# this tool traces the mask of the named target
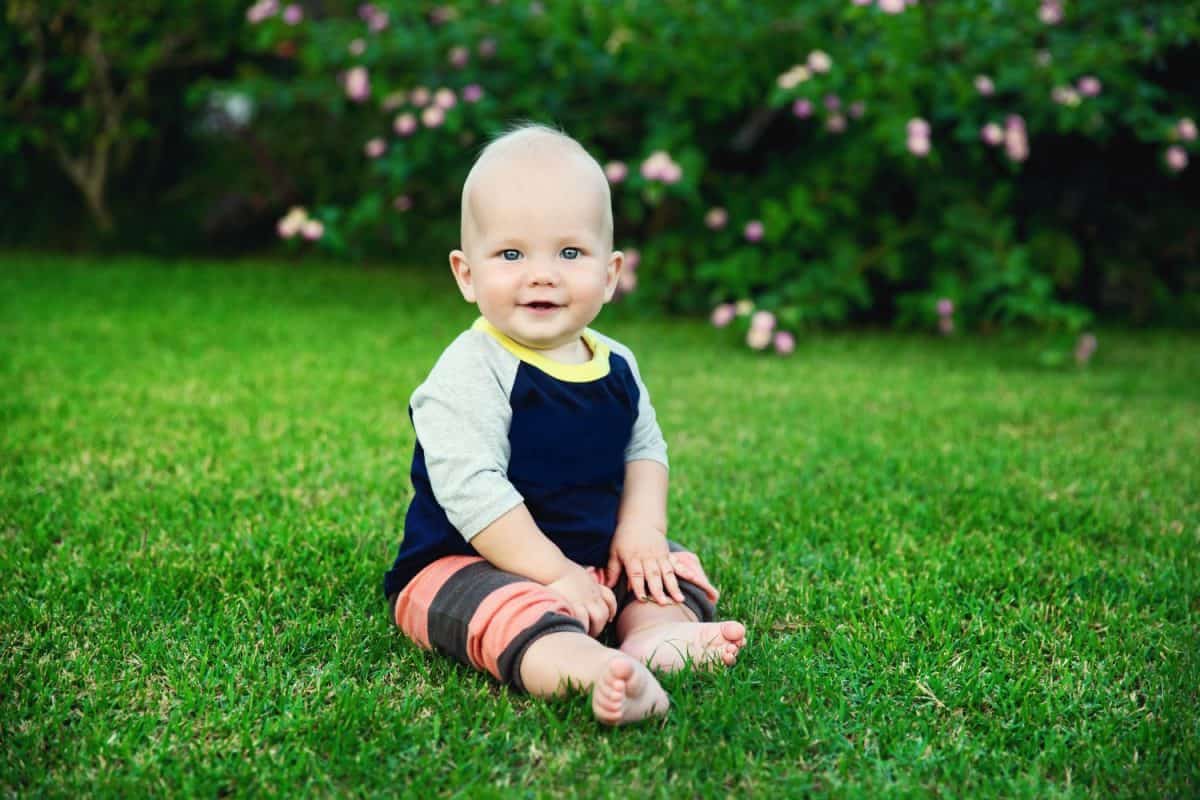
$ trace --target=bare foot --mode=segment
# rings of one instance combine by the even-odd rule
[[[683,668],[688,661],[708,668],[719,665],[732,666],[736,661],[738,653],[745,643],[745,628],[741,623],[734,621],[704,623],[694,622],[667,622],[648,626],[629,633],[619,647],[621,651],[652,668],[670,672]]]
[[[593,712],[600,722],[610,725],[621,725],[639,721],[651,716],[666,715],[670,702],[665,692],[645,667],[627,658],[617,656],[608,662],[601,676],[596,682],[593,689]]]

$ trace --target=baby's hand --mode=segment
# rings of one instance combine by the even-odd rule
[[[563,597],[572,609],[572,613],[588,630],[589,636],[597,636],[613,618],[616,612],[616,599],[610,588],[597,582],[587,570],[575,564],[567,573],[546,587]]]
[[[623,525],[616,528],[610,552],[610,557],[606,570],[606,584],[614,587],[623,567],[628,577],[630,588],[639,600],[647,600],[647,594],[660,605],[684,602],[684,596],[678,585],[677,576],[678,570],[675,561],[671,556],[666,537],[660,532],[649,527],[634,525]]]

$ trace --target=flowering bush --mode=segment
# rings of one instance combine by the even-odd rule
[[[618,246],[640,248],[643,266],[621,289],[643,303],[745,321],[749,346],[790,352],[794,330],[867,318],[932,327],[947,325],[937,300],[950,300],[959,327],[1032,324],[1078,331],[1094,307],[1149,314],[1167,304],[1200,309],[1194,208],[1171,196],[1171,187],[1192,179],[1197,111],[1194,90],[1165,64],[1200,40],[1200,9],[1166,0],[1129,4],[1036,0],[997,3],[980,0],[826,0],[724,4],[725,13],[701,13],[686,3],[545,3],[522,0],[466,0],[454,3],[288,4],[258,0],[246,10],[246,32],[255,55],[237,81],[219,86],[254,98],[257,127],[292,173],[300,202],[324,225],[320,241],[338,250],[443,253],[457,238],[458,190],[478,147],[513,119],[532,119],[561,125],[598,156],[613,187]],[[1105,171],[1144,177],[1151,189],[1103,188]],[[729,316],[727,303],[740,298],[772,317]],[[1186,240],[1191,250],[1167,252],[1161,242]],[[1157,194],[1155,214],[1146,214],[1143,191]],[[1129,219],[1141,220],[1143,236],[1129,236]]]

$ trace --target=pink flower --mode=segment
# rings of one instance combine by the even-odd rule
[[[728,214],[725,208],[721,207],[713,207],[705,214],[704,221],[707,227],[713,230],[721,230],[726,226],[728,219]]]
[[[643,177],[649,180],[661,180],[667,183],[675,183],[682,177],[682,170],[665,151],[660,150],[653,153],[641,164],[640,171]]]
[[[421,114],[421,122],[428,128],[434,128],[438,127],[444,122],[445,116],[444,110],[440,106],[432,105],[423,110]]]
[[[864,115],[865,111],[865,103],[862,101],[856,101],[851,103],[848,110],[851,118],[858,119]]]
[[[813,105],[811,101],[807,99],[802,98],[796,100],[792,106],[792,111],[795,116],[802,119],[810,117],[813,112]]]
[[[1165,153],[1165,160],[1168,167],[1174,172],[1179,172],[1186,168],[1189,162],[1186,150],[1181,145],[1173,145],[1168,147]]]
[[[795,336],[789,332],[783,331],[778,331],[774,337],[774,345],[776,352],[780,355],[789,355],[793,353],[795,349]]]
[[[893,14],[900,14],[905,8],[905,4],[904,0],[878,0],[878,5],[880,9],[886,13]]]
[[[990,146],[996,146],[1000,144],[1004,141],[1004,131],[999,125],[993,122],[989,122],[982,127],[980,134],[983,141]]]
[[[1074,88],[1066,86],[1057,86],[1052,91],[1051,95],[1054,102],[1058,104],[1073,107],[1079,105],[1080,101],[1080,97],[1078,92]]]
[[[303,20],[304,14],[303,10],[298,4],[290,4],[284,9],[282,17],[285,23],[291,26],[297,25]]]
[[[770,344],[772,336],[771,330],[766,328],[756,328],[752,327],[748,332],[746,339],[747,345],[755,350],[763,350]]]
[[[930,136],[931,128],[927,121],[920,117],[909,119],[906,127],[907,133],[906,147],[912,155],[923,158],[928,155],[931,149]]]
[[[751,317],[750,325],[752,329],[756,329],[760,328],[771,332],[775,327],[777,321],[775,315],[769,311],[761,310],[754,313]]]
[[[917,117],[909,120],[906,127],[908,138],[929,138],[931,131],[929,123],[925,119]]]
[[[1102,83],[1097,77],[1089,75],[1079,79],[1077,86],[1079,93],[1085,97],[1094,97],[1099,95],[1102,90]]]
[[[808,67],[815,73],[825,73],[829,72],[832,66],[832,60],[828,54],[820,50],[815,50],[808,55],[807,62]]]
[[[622,292],[627,293],[633,292],[637,285],[637,277],[635,272],[631,270],[622,270],[618,278],[618,287]]]
[[[477,51],[482,58],[490,58],[495,55],[497,48],[497,44],[495,38],[485,38],[478,43]]]
[[[624,162],[618,161],[610,161],[605,165],[604,170],[606,176],[610,183],[615,184],[619,184],[627,177],[628,171],[628,167]]]
[[[277,233],[282,238],[289,239],[299,233],[308,219],[307,213],[303,207],[297,206],[291,208],[287,214],[277,222]]]
[[[1041,22],[1048,25],[1055,25],[1062,21],[1063,15],[1063,11],[1061,3],[1057,0],[1044,0],[1038,11],[1038,17]]]
[[[983,96],[992,96],[995,91],[994,81],[989,76],[980,74],[976,76],[974,80],[974,85],[978,93]]]
[[[413,202],[410,196],[406,194],[402,194],[395,197],[393,201],[393,205],[396,210],[402,213],[411,209],[413,205]]]
[[[763,238],[765,231],[763,223],[758,220],[752,220],[745,225],[744,230],[744,235],[747,240],[751,242],[758,242]]]
[[[907,140],[906,144],[907,148],[912,155],[923,158],[927,156],[931,149],[931,144],[929,139],[925,137],[910,137]]]
[[[405,112],[396,116],[393,123],[393,130],[400,136],[406,137],[411,135],[417,130],[418,126],[417,120],[413,114],[409,112]]]
[[[313,241],[320,239],[323,235],[324,231],[324,224],[318,220],[312,219],[308,219],[303,225],[301,229],[301,233],[304,238]]]
[[[1075,347],[1074,356],[1076,363],[1082,366],[1088,363],[1098,346],[1098,342],[1095,336],[1090,333],[1084,333],[1079,338]]]
[[[1024,121],[1022,117],[1014,114],[1006,118],[1004,142],[1006,153],[1013,162],[1021,162],[1027,159],[1029,152],[1028,138]]]
[[[1175,130],[1179,138],[1184,141],[1194,141],[1197,137],[1197,127],[1194,121],[1190,118],[1181,118],[1177,124]]]
[[[807,66],[801,65],[795,65],[786,72],[777,77],[776,82],[779,87],[786,90],[790,90],[800,83],[807,82],[811,77],[811,71]]]
[[[823,100],[824,105],[827,110],[834,111],[838,110],[841,105],[841,99],[835,94],[826,94]]]
[[[354,102],[365,102],[370,96],[370,85],[369,76],[366,68],[362,66],[356,66],[348,70],[344,79],[344,87],[347,97]]]
[[[447,110],[454,107],[457,103],[457,99],[455,93],[448,88],[442,87],[437,90],[434,96],[434,102],[436,106]]]
[[[938,315],[943,317],[952,315],[954,311],[954,305],[952,300],[948,298],[940,298],[936,304],[936,308]]]
[[[841,114],[833,114],[826,120],[826,129],[833,133],[841,133],[845,131],[847,124],[845,116]]]
[[[366,42],[361,38],[354,38],[348,45],[348,52],[354,56],[360,56],[365,52],[366,46]]]
[[[463,88],[462,93],[462,99],[468,103],[475,103],[482,99],[483,95],[483,90],[481,85],[472,83]]]
[[[377,7],[372,3],[364,3],[358,6],[357,12],[358,16],[364,21],[368,20],[378,12]]]
[[[422,107],[428,104],[431,98],[431,93],[426,87],[418,86],[410,93],[410,102],[415,106]]]
[[[448,62],[455,68],[460,69],[466,66],[469,61],[470,54],[468,49],[463,46],[456,46],[451,48],[448,54]]]
[[[248,21],[252,24],[257,24],[278,13],[279,8],[277,0],[260,0],[247,9],[246,16]]]
[[[640,263],[641,258],[640,251],[635,248],[628,248],[624,250],[624,269],[630,271],[636,271]]]
[[[387,27],[389,20],[389,16],[387,12],[383,11],[377,11],[367,19],[368,30],[372,32],[379,32],[383,30]]]
[[[724,303],[713,309],[710,318],[711,323],[714,327],[721,328],[727,327],[732,321],[736,315],[736,311],[734,305],[730,303]]]
[[[376,137],[367,141],[364,146],[364,151],[367,157],[374,159],[383,155],[386,150],[386,143],[382,138]]]

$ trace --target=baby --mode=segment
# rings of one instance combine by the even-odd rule
[[[448,255],[462,297],[477,305],[482,316],[446,349],[408,407],[417,438],[411,474],[415,490],[397,557],[383,584],[398,627],[421,647],[441,651],[518,689],[542,697],[559,695],[567,684],[590,689],[593,713],[601,722],[617,726],[668,712],[669,698],[648,667],[671,672],[687,664],[733,665],[746,637],[742,623],[714,621],[717,594],[696,556],[666,538],[667,456],[663,438],[633,355],[626,347],[588,327],[615,291],[624,255],[612,249],[613,226],[608,183],[600,166],[574,139],[543,126],[520,126],[484,148],[462,190],[461,247]],[[616,650],[593,638],[610,630]]]

